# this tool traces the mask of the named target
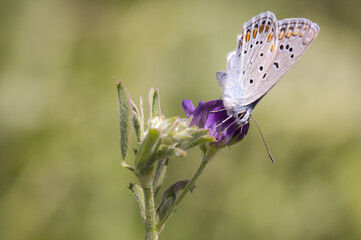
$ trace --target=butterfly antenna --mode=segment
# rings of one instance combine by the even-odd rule
[[[255,123],[257,127],[262,139],[268,154],[272,162],[275,163],[275,161],[269,150],[269,149],[264,138],[260,128],[255,118],[251,115],[250,115],[253,120]]]

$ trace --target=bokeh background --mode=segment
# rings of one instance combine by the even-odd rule
[[[272,10],[279,19],[291,17],[306,17],[317,23],[321,28],[319,36],[300,60],[258,105],[254,112],[277,163],[271,164],[255,126],[252,122],[248,136],[239,144],[222,150],[211,163],[198,181],[196,190],[185,199],[162,233],[159,239],[361,239],[361,67],[361,1],[310,1],[275,0],[271,1],[125,1],[16,0],[0,2],[0,240],[53,239],[143,239],[144,232],[137,204],[127,186],[130,181],[136,181],[130,172],[120,167],[116,93],[113,77],[119,78],[126,84],[133,99],[138,103],[139,95],[146,99],[149,87],[159,87],[163,114],[167,116],[184,116],[181,106],[183,98],[206,101],[219,98],[221,94],[214,72],[225,69],[227,53],[233,50],[243,22],[263,11]],[[190,177],[198,165],[201,155],[199,150],[193,149],[186,158],[171,160],[165,185]]]

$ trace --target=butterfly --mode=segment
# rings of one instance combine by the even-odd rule
[[[319,31],[319,26],[308,19],[302,18],[289,18],[278,21],[272,12],[267,11],[254,17],[247,22],[243,24],[243,33],[237,37],[237,44],[236,49],[228,54],[227,59],[227,71],[221,71],[216,74],[218,82],[223,91],[222,97],[224,106],[229,116],[233,116],[236,120],[236,123],[242,126],[247,123],[255,106],[265,95],[297,61],[316,37]]]

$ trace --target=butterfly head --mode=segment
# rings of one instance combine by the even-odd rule
[[[253,109],[245,107],[239,107],[241,108],[237,108],[227,112],[229,113],[227,114],[231,115],[235,118],[238,125],[244,125],[248,123]]]
[[[252,104],[244,106],[238,104],[232,99],[225,97],[223,100],[224,105],[227,110],[228,115],[234,116],[232,117],[236,119],[236,123],[239,125],[243,125],[248,123],[250,117],[254,107],[255,107],[255,104]]]

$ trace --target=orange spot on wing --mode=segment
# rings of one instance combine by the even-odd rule
[[[264,25],[261,25],[259,28],[259,29],[260,34],[263,30],[264,29]]]
[[[294,30],[296,31],[293,31],[293,36],[297,36],[298,35],[298,31]]]
[[[256,27],[253,31],[253,38],[255,38],[257,34],[257,31]]]
[[[269,28],[268,24],[267,26],[266,24],[265,31],[266,32],[268,32]]]
[[[238,44],[238,48],[240,48],[242,45],[242,41],[240,40]]]
[[[290,31],[286,33],[286,37],[289,38],[292,34],[292,32]]]
[[[271,40],[273,36],[273,34],[271,32],[268,36],[267,40],[268,42],[271,41]]]
[[[270,46],[270,49],[273,53],[274,46],[273,42]]]
[[[246,42],[248,42],[250,37],[250,31],[247,31],[245,38]]]
[[[284,32],[281,32],[279,35],[279,39],[282,39],[284,35]]]

